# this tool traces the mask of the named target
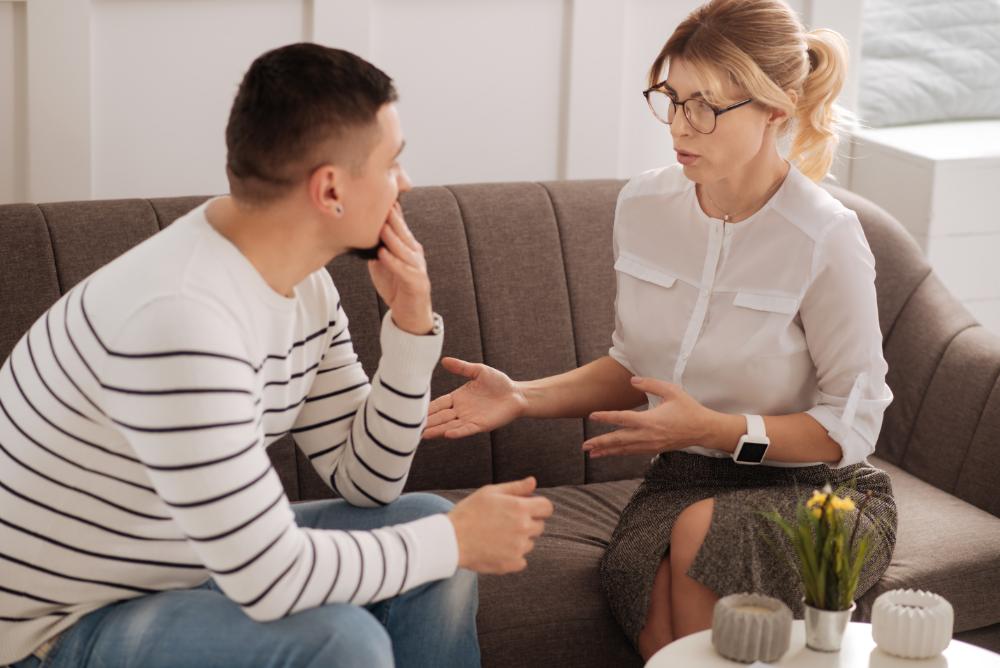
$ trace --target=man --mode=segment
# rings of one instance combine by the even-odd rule
[[[252,64],[237,93],[226,132],[231,195],[210,200],[80,283],[33,325],[0,370],[0,664],[62,666],[299,666],[478,665],[476,572],[503,573],[519,570],[553,508],[547,500],[533,496],[534,479],[484,487],[455,506],[431,494],[400,495],[426,418],[430,377],[442,349],[442,323],[433,313],[423,251],[403,221],[397,195],[411,186],[398,160],[403,144],[392,82],[384,73],[351,53],[299,43],[264,54]],[[356,358],[337,292],[324,265],[347,251],[368,256],[371,280],[389,308],[381,330],[382,359],[371,383]],[[264,447],[287,432],[341,499],[290,506]]]

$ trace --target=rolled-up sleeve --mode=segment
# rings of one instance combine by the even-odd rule
[[[832,467],[838,468],[861,462],[874,451],[885,411],[894,396],[885,381],[888,367],[883,355],[875,287],[875,262],[859,221],[853,212],[845,212],[837,217],[824,231],[814,253],[811,282],[801,301],[800,315],[809,351],[816,367],[818,387],[817,402],[807,413],[820,423],[841,447],[843,458]]]

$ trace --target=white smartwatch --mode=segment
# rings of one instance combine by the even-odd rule
[[[737,463],[754,465],[762,463],[769,445],[769,440],[766,434],[764,419],[759,415],[744,414],[747,424],[747,433],[741,437],[732,455],[733,460]]]

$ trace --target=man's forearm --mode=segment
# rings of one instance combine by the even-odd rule
[[[635,408],[646,403],[647,399],[645,393],[634,388],[630,382],[631,372],[610,357],[603,357],[588,364],[565,373],[536,380],[519,382],[517,384],[525,399],[524,417],[556,418],[561,417],[585,417],[597,410],[623,410]]]

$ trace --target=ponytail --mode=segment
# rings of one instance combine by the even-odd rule
[[[789,156],[797,165],[800,171],[815,181],[819,181],[826,176],[835,157],[841,128],[849,115],[834,102],[844,85],[848,55],[847,44],[843,37],[833,30],[818,29],[805,34],[809,66],[809,70],[802,87],[802,93],[794,111],[795,131]]]

